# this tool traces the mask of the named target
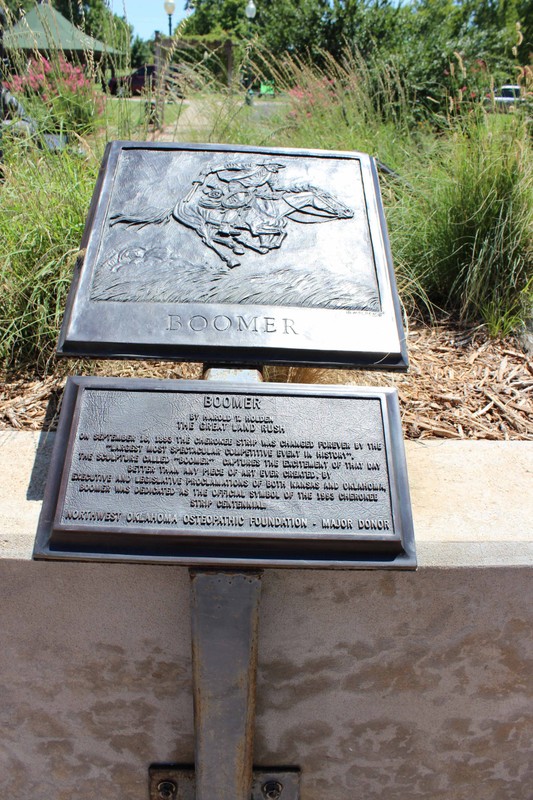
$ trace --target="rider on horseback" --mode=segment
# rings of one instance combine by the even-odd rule
[[[270,183],[271,177],[286,166],[276,162],[267,162],[256,164],[245,162],[229,162],[222,166],[201,173],[195,183],[205,186],[200,204],[203,208],[220,209],[224,217],[221,233],[231,234],[233,229],[248,230],[254,237],[269,234],[282,234],[280,223],[275,214],[272,202],[278,199],[279,192],[273,189]]]

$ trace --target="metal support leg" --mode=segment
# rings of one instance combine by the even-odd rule
[[[196,739],[196,800],[250,800],[252,788],[253,731],[254,725],[258,619],[261,579],[260,573],[191,572],[191,602],[193,681]]]

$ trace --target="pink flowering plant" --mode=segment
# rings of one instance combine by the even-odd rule
[[[103,111],[103,97],[96,87],[86,76],[81,66],[73,65],[60,55],[53,63],[43,57],[31,58],[25,73],[11,76],[9,81],[5,82],[5,86],[22,101],[30,114],[37,119],[43,130],[51,131],[64,130],[84,134],[93,128],[97,117]]]
[[[304,77],[308,78],[290,89],[288,93],[291,103],[291,110],[288,115],[295,120],[310,119],[315,115],[323,113],[327,114],[331,103],[336,98],[335,81],[327,76],[316,76],[311,74]]]

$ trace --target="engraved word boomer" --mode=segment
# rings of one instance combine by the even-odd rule
[[[167,331],[177,331],[187,328],[195,332],[201,332],[210,327],[220,333],[234,328],[240,332],[296,334],[294,320],[288,318],[264,317],[255,316],[247,317],[238,314],[236,318],[225,315],[218,315],[211,317],[197,314],[190,317],[176,314],[168,314]]]

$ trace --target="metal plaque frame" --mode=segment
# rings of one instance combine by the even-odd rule
[[[260,384],[250,387],[228,383],[78,377],[68,379],[34,551],[34,558],[165,563],[223,568],[302,567],[353,568],[416,568],[414,537],[397,392],[392,389],[284,384]],[[186,486],[240,486],[239,477],[254,474],[246,468],[255,463],[255,477],[270,473],[268,451],[260,448],[271,447],[282,469],[276,482],[260,477],[257,490],[191,490],[188,498]],[[299,494],[291,476],[316,475],[320,491]],[[270,497],[251,511],[247,500],[220,500],[207,507],[207,497]],[[317,439],[316,452],[321,448],[346,448],[347,456],[324,450],[314,456],[302,439]],[[347,472],[348,467],[320,472],[336,458],[347,458],[357,472]],[[360,493],[340,495],[343,483],[333,490],[335,475],[344,475],[345,486]],[[167,486],[180,486],[180,475],[223,476],[185,479],[179,491]],[[360,457],[349,449],[358,435],[362,442],[352,445],[365,451]],[[249,448],[258,447],[256,463],[248,460]],[[129,481],[133,490],[122,495],[121,484]],[[291,488],[291,492],[267,489],[269,485]],[[126,466],[134,461],[132,476],[128,479]],[[110,489],[93,487],[108,480]],[[223,455],[211,455],[216,444]],[[162,457],[162,452],[182,454]],[[257,434],[249,433],[256,422]]]
[[[108,144],[88,215],[58,345],[59,355],[111,358],[158,358],[244,365],[289,364],[400,370],[407,369],[407,351],[375,161],[364,153],[195,144],[126,142]]]

